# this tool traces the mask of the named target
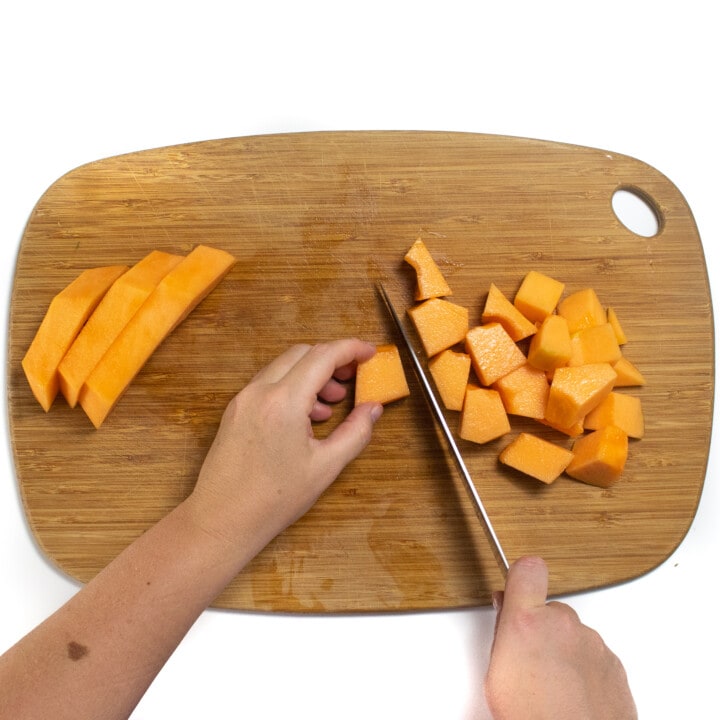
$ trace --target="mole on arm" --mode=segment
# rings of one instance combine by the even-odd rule
[[[68,658],[73,661],[77,661],[81,659],[88,654],[88,648],[81,644],[74,641],[70,641],[67,646],[67,650]]]

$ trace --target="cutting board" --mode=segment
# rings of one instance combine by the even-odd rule
[[[565,282],[566,293],[593,286],[604,304],[615,308],[629,339],[623,351],[644,373],[648,385],[630,391],[642,398],[647,437],[632,442],[624,477],[610,490],[591,487],[564,477],[547,487],[498,464],[497,454],[513,435],[482,446],[460,441],[461,449],[510,561],[524,554],[541,554],[549,564],[552,594],[565,594],[625,581],[647,572],[671,555],[691,525],[703,486],[711,431],[714,372],[712,308],[702,247],[692,213],[678,189],[658,171],[636,159],[601,150],[519,138],[443,132],[330,132],[236,138],[155,149],[92,162],[68,173],[48,189],[32,212],[20,246],[11,300],[8,378],[10,428],[19,485],[29,525],[42,551],[66,573],[84,583],[190,492],[226,403],[259,369],[291,344],[354,335],[379,343],[399,340],[374,292],[374,282],[383,280],[397,306],[410,306],[416,277],[402,256],[418,236],[427,244],[453,288],[453,301],[470,307],[471,323],[477,324],[491,281],[512,299],[526,271],[537,270]],[[218,598],[217,607],[264,611],[317,612],[394,611],[483,605],[504,581],[408,363],[411,397],[387,407],[368,449],[349,466],[307,515],[275,539]],[[158,349],[98,432],[80,410],[70,410],[60,398],[46,415],[32,398],[19,364],[52,296],[87,266],[135,262],[153,248],[184,254],[201,242],[236,254],[238,263],[220,285]],[[618,188],[630,188],[648,200],[659,221],[659,232],[649,239],[630,232],[614,215],[611,198]],[[566,445],[569,440],[530,421],[513,420],[513,433],[530,429]],[[349,409],[349,399],[317,433],[326,434]],[[457,428],[457,414],[447,413],[451,427]]]

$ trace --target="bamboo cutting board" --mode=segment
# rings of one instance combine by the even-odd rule
[[[525,139],[457,133],[354,132],[293,134],[210,141],[135,153],[91,163],[62,176],[40,199],[29,220],[19,252],[11,302],[8,382],[11,434],[19,483],[30,527],[44,553],[69,575],[84,582],[190,492],[227,401],[264,365],[291,344],[354,335],[379,343],[398,341],[372,286],[381,278],[398,305],[411,303],[415,274],[401,259],[416,237],[424,238],[454,289],[453,301],[468,306],[476,324],[491,281],[512,298],[525,272],[534,269],[566,282],[566,292],[594,286],[604,304],[615,308],[630,339],[624,352],[646,375],[647,387],[631,390],[642,398],[647,437],[632,443],[626,470],[617,486],[604,490],[562,478],[549,488],[498,465],[497,454],[510,437],[482,446],[461,442],[461,449],[510,560],[531,552],[547,559],[554,595],[603,586],[639,576],[662,562],[679,544],[692,522],[703,485],[710,439],[714,373],[712,309],[701,243],[690,209],[676,187],[658,171],[635,159],[599,150]],[[309,513],[269,545],[217,600],[216,606],[243,609],[315,612],[377,611],[485,605],[503,580],[408,365],[412,397],[388,407],[365,454],[352,463]],[[98,432],[79,409],[71,411],[60,398],[46,415],[34,401],[21,370],[21,360],[52,296],[88,266],[135,262],[153,248],[185,254],[197,243],[217,245],[240,259],[222,283],[160,347]],[[614,215],[610,198],[621,186],[637,189],[651,204],[661,223],[657,236],[645,239],[627,230]],[[540,427],[514,419],[513,432]],[[567,438],[540,430],[546,437],[568,444]],[[345,401],[335,412],[341,418],[350,406]]]

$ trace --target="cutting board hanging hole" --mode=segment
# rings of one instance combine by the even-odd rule
[[[660,229],[660,213],[648,196],[633,188],[624,187],[615,191],[612,197],[612,208],[619,221],[629,230],[635,234],[644,237],[653,237],[657,235]]]

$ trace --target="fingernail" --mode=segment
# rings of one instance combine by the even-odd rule
[[[377,421],[383,413],[383,405],[378,403],[371,409],[370,414],[371,419],[374,424]]]
[[[492,593],[492,600],[493,608],[497,611],[501,611],[504,597],[502,591],[496,591]]]

